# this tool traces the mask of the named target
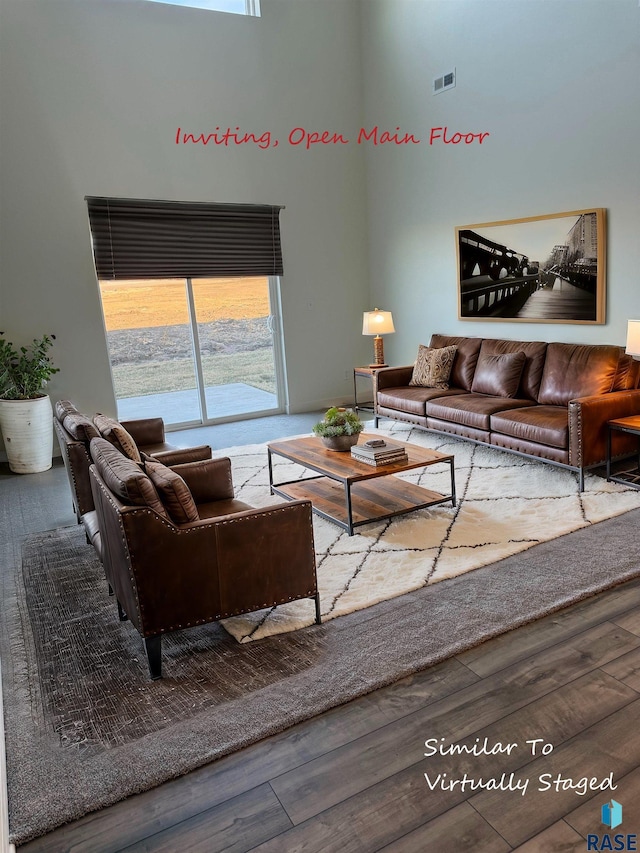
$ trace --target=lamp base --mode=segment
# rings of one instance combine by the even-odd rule
[[[375,364],[370,364],[368,365],[369,369],[377,369],[384,368],[390,366],[386,363],[373,363]]]
[[[376,335],[373,342],[374,344],[374,356],[375,366],[382,366],[385,364],[384,357],[384,350],[383,339],[381,335]]]

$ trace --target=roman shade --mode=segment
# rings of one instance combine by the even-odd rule
[[[278,275],[283,273],[279,221],[280,207],[267,205],[176,202],[115,198],[86,197],[98,280],[152,279]]]

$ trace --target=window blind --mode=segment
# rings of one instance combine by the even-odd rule
[[[283,274],[279,219],[280,207],[267,205],[175,202],[116,198],[86,197],[88,209],[96,270],[99,280],[219,277],[238,277]]]

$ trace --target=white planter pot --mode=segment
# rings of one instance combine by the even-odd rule
[[[35,399],[27,400],[0,400],[0,426],[10,468],[14,473],[35,473],[47,470],[52,466],[53,441],[52,420],[53,413],[49,396],[44,396]]]

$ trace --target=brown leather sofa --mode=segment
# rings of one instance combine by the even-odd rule
[[[102,558],[101,538],[95,511],[89,476],[91,460],[89,446],[91,439],[102,435],[91,418],[77,410],[71,401],[57,401],[54,407],[54,426],[70,485],[74,510],[78,523],[84,524],[88,542],[93,544],[99,557]],[[211,458],[211,447],[205,446],[182,449],[165,442],[164,424],[161,418],[153,418],[121,422],[123,426],[133,439],[139,451],[153,456],[170,464]],[[104,437],[117,445],[117,439],[112,430],[105,429]]]
[[[409,385],[414,366],[384,368],[375,372],[375,424],[382,417],[408,422],[434,432],[446,433],[565,467],[578,472],[580,491],[584,486],[584,471],[602,465],[606,460],[607,421],[640,413],[640,362],[635,361],[618,346],[516,341],[433,334],[430,347],[456,346],[456,350],[448,389]],[[613,437],[612,455],[619,458],[635,452],[632,437],[617,432]]]
[[[139,466],[102,438],[94,438],[89,445],[93,463],[90,467],[91,486],[103,542],[103,564],[109,585],[115,592],[121,618],[129,618],[144,640],[151,678],[161,678],[161,644],[162,634],[309,597],[315,600],[316,622],[320,624],[320,615],[310,501],[298,501],[257,509],[235,498],[228,457],[188,463],[169,467],[148,458]]]

